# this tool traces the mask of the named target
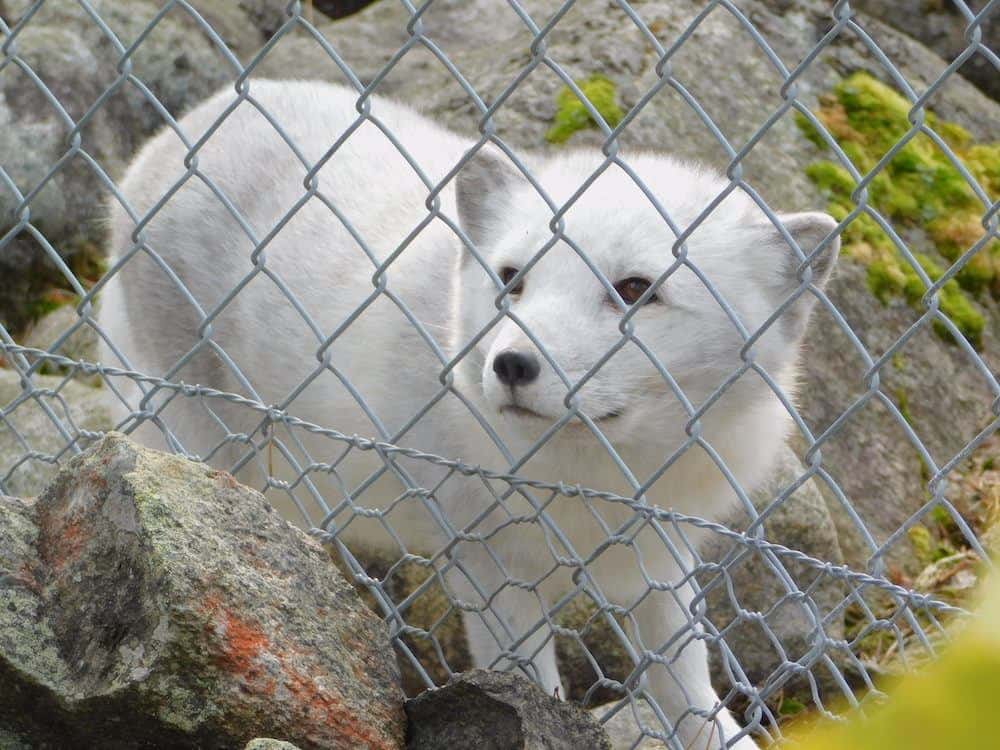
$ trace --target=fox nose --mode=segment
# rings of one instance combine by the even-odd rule
[[[505,351],[496,356],[493,363],[493,369],[501,383],[513,387],[527,384],[536,379],[540,371],[540,366],[537,359],[533,355],[512,351]]]

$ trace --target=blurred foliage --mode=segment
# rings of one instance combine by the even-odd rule
[[[816,117],[860,175],[865,176],[902,140],[906,144],[894,152],[868,185],[868,204],[893,225],[895,232],[916,230],[924,233],[940,256],[952,263],[984,237],[983,216],[987,208],[949,154],[930,136],[920,131],[907,140],[914,126],[907,117],[913,105],[896,91],[861,71],[842,80],[829,95],[821,97]],[[874,217],[860,212],[844,230],[842,238],[845,254],[867,265],[869,289],[883,302],[900,295],[919,311],[927,288],[914,267],[901,256],[894,242]],[[984,320],[969,295],[986,294],[1000,299],[1000,239],[990,239],[939,292],[940,308],[975,347],[981,347]],[[942,121],[931,112],[925,112],[925,122],[992,202],[1000,198],[1000,143],[976,143],[971,134],[957,124]],[[828,210],[840,222],[850,215],[857,205],[851,197],[858,185],[845,166],[830,159],[810,164],[805,172],[829,200]],[[929,255],[913,253],[916,263],[933,283],[947,270]],[[796,121],[807,138],[822,149],[829,149],[828,142],[807,117],[797,112]],[[947,328],[935,320],[935,330],[946,339],[952,337]]]
[[[984,599],[976,616],[937,662],[914,674],[900,680],[885,703],[866,709],[867,716],[855,716],[850,722],[834,724],[827,722],[800,723],[793,735],[801,741],[793,745],[808,750],[941,750],[947,748],[1000,748],[1000,734],[989,721],[996,704],[997,691],[1000,684],[1000,578],[994,575],[987,582]]]

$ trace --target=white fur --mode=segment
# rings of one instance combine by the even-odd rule
[[[333,371],[322,368],[321,342],[373,293],[375,266],[328,207],[314,195],[270,241],[262,255],[265,270],[289,289],[318,328],[318,337],[270,277],[259,273],[213,320],[209,337],[244,374],[246,383],[205,346],[179,370],[174,364],[198,343],[201,317],[160,264],[168,265],[206,313],[251,272],[252,241],[201,176],[212,180],[261,241],[303,196],[307,170],[264,117],[244,101],[197,151],[197,170],[142,229],[143,250],[129,260],[103,291],[101,323],[132,369],[246,395],[281,407],[304,380],[309,382],[286,408],[295,416],[344,433],[386,439],[441,392],[441,363],[388,296],[381,295],[326,349],[327,362],[351,383],[380,421],[379,429]],[[512,315],[497,322],[453,371],[455,387],[495,428],[516,459],[565,411],[566,386],[544,357],[537,381],[516,389],[518,404],[542,415],[535,418],[503,410],[513,396],[491,371],[495,354],[508,349],[538,354],[522,323],[573,384],[619,341],[622,312],[571,246],[558,241],[526,275],[523,294],[510,298]],[[664,650],[670,668],[655,663],[647,669],[649,691],[678,728],[679,746],[707,746],[740,730],[725,709],[710,726],[686,709],[710,710],[716,703],[702,640],[673,635],[686,624],[692,589],[678,584],[691,560],[683,541],[668,529],[674,552],[651,526],[629,528],[635,543],[609,545],[587,567],[605,598],[633,610],[638,652]],[[572,584],[569,567],[556,567],[552,553],[572,554],[542,523],[505,523],[512,515],[533,513],[525,499],[514,494],[472,528],[488,542],[465,540],[450,550],[481,588],[453,570],[447,582],[458,597],[485,610],[464,616],[475,663],[501,667],[510,632],[518,640]],[[496,317],[498,286],[440,217],[427,224],[386,270],[387,289],[413,312],[449,359]],[[380,263],[427,217],[428,189],[378,127],[367,121],[353,132],[318,173],[318,191],[342,213]],[[792,250],[751,201],[737,190],[687,239],[688,256],[752,333],[797,286]],[[742,337],[693,270],[682,265],[659,290],[661,301],[641,308],[633,319],[635,336],[661,361],[696,409],[739,367]],[[592,417],[619,411],[621,416],[596,423],[640,483],[686,440],[687,413],[642,349],[630,341],[605,363],[577,394],[580,411]],[[466,230],[494,272],[507,265],[521,269],[550,238],[551,210],[496,151],[483,150],[440,194],[440,213],[457,222],[456,181]],[[613,283],[633,275],[655,279],[673,262],[674,235],[625,172],[612,166],[595,181],[565,216],[566,234]],[[752,370],[736,381],[699,421],[700,434],[746,491],[761,481],[787,432],[788,413]],[[251,92],[312,165],[356,121],[354,92],[318,83],[253,81]],[[177,397],[135,435],[161,447],[166,428],[187,451],[229,468],[247,452],[237,441],[215,450],[224,434],[206,406],[234,432],[262,441],[261,413],[218,400]],[[521,476],[633,496],[633,486],[587,426],[575,418],[516,471]],[[460,400],[449,393],[396,442],[502,472],[510,464]],[[646,493],[652,504],[718,520],[739,500],[707,449],[693,444]],[[660,155],[636,154],[627,158],[675,223],[685,229],[726,186],[719,176]],[[374,100],[371,113],[397,138],[436,185],[473,145],[393,101]],[[185,173],[185,147],[169,129],[145,145],[120,186],[133,209],[142,217]],[[580,558],[587,559],[633,514],[620,504],[559,496],[545,509]],[[754,347],[755,361],[790,391],[798,343],[812,297],[806,293]],[[424,499],[409,496],[394,505],[386,520],[410,551],[433,555],[450,541]],[[376,453],[355,450],[337,464],[337,474],[312,473],[308,476],[342,527],[352,516],[344,497],[383,463]],[[535,178],[560,206],[600,164],[600,154],[582,151],[527,159]],[[435,492],[436,507],[456,530],[490,509],[494,496],[479,478],[454,475]],[[550,693],[560,685],[551,632],[546,625],[517,647]],[[278,448],[267,449],[241,468],[240,478],[264,488],[267,471],[290,483],[300,475]],[[337,462],[345,445],[307,432],[277,429],[273,436],[294,453],[297,439],[315,461]],[[180,120],[182,130],[195,143],[235,98],[223,91]],[[835,226],[828,216],[805,213],[786,222],[806,254]],[[378,521],[358,516],[341,533],[348,545],[397,547]],[[358,507],[387,508],[406,486],[388,472],[352,502]],[[133,247],[134,222],[116,205],[111,209],[112,251],[120,259]],[[399,465],[423,487],[435,487],[445,470],[424,461],[401,459]],[[270,490],[282,511],[301,524],[304,519],[287,498],[314,503],[301,484],[291,494]],[[119,384],[129,404],[116,406],[123,421],[139,404],[140,392],[127,382]],[[828,276],[836,246],[814,263],[820,286]],[[506,585],[509,577],[532,584],[537,593]],[[647,577],[677,589],[651,593]],[[105,346],[104,363],[119,366],[123,362]],[[167,395],[160,392],[145,406],[151,412]],[[684,529],[688,542],[698,543],[697,530]],[[325,509],[305,508],[315,523]],[[735,746],[756,747],[747,737]]]

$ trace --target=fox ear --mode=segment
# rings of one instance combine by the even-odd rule
[[[458,217],[463,230],[477,247],[487,244],[491,230],[502,219],[510,192],[519,186],[528,184],[523,175],[514,168],[507,157],[498,149],[488,144],[479,149],[458,173],[456,183],[456,194]]]
[[[810,259],[811,285],[821,290],[825,288],[831,278],[837,261],[840,245],[840,236],[830,236],[837,226],[837,222],[822,211],[779,215],[779,220],[805,256]],[[801,285],[806,271],[794,250],[777,228],[769,223],[768,231],[771,236],[771,242],[780,253],[778,289],[782,301]],[[789,326],[796,337],[803,334],[816,299],[812,293],[805,291],[783,315],[782,320]],[[822,242],[822,249],[816,252]]]

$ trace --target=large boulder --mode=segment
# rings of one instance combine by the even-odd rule
[[[242,746],[250,737],[277,737],[303,748],[401,748],[405,723],[402,694],[385,624],[368,609],[331,565],[322,546],[278,516],[258,493],[236,483],[230,475],[184,459],[139,448],[114,432],[71,461],[36,501],[0,498],[0,726],[38,746],[125,748],[217,748]]]
[[[0,238],[25,218],[84,283],[100,274],[95,264],[102,255],[104,202],[113,199],[104,179],[119,180],[127,161],[148,136],[165,125],[161,107],[175,117],[237,75],[202,23],[206,21],[235,56],[246,62],[263,44],[264,38],[234,3],[201,3],[202,22],[179,7],[163,16],[129,59],[123,70],[141,82],[141,86],[123,78],[121,46],[127,50],[154,19],[162,6],[153,0],[99,0],[90,4],[106,25],[107,31],[96,23],[82,5],[65,0],[43,3],[9,46],[18,63],[8,65],[0,79],[0,162],[23,197],[40,187],[28,206],[29,214],[14,215],[20,200],[7,186],[0,186]],[[0,325],[16,332],[31,319],[38,296],[51,285],[70,286],[41,241],[24,228],[0,246]],[[21,0],[0,0],[0,17],[11,27],[32,4]],[[70,135],[75,123],[81,123],[78,152]]]
[[[609,740],[597,722],[581,709],[542,692],[538,686],[517,674],[476,670],[456,676],[442,687],[427,691],[406,703],[408,722],[406,750],[450,750],[454,748],[480,748],[484,750],[576,750],[580,748],[611,750]]]

